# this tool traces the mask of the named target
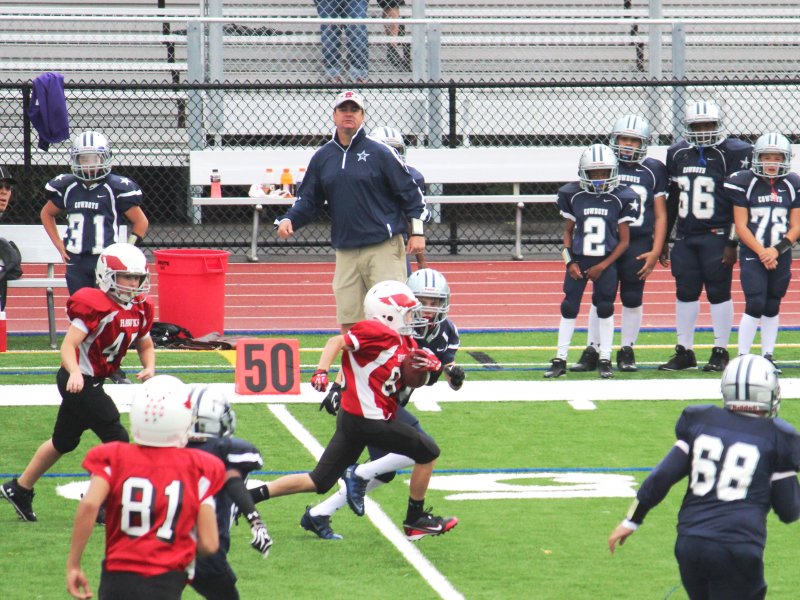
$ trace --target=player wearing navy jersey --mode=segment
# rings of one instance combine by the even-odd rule
[[[223,462],[225,469],[225,485],[215,496],[217,525],[219,532],[219,548],[214,555],[197,560],[194,579],[191,583],[196,592],[208,600],[239,600],[239,594],[236,585],[237,578],[226,558],[230,548],[230,532],[235,512],[244,515],[250,525],[253,536],[251,546],[267,558],[272,541],[245,484],[250,473],[261,468],[263,461],[259,452],[253,444],[233,436],[236,426],[236,416],[224,394],[217,389],[207,385],[193,386],[191,396],[196,418],[190,432],[188,448],[195,448],[214,455]]]
[[[736,231],[740,238],[740,279],[746,302],[738,333],[739,354],[749,353],[761,319],[762,355],[772,362],[778,331],[780,302],[786,293],[791,278],[792,246],[800,235],[800,176],[790,171],[792,154],[790,141],[780,133],[772,132],[760,136],[754,146],[752,168],[735,174],[725,181],[725,190],[733,203]]]
[[[33,486],[63,455],[72,451],[79,445],[82,434],[89,428],[105,443],[113,441],[128,441],[128,434],[120,422],[120,414],[114,402],[103,389],[104,379],[116,371],[131,345],[135,345],[143,368],[136,377],[144,382],[153,377],[155,369],[154,345],[150,335],[154,314],[154,305],[149,296],[149,276],[144,255],[138,248],[128,244],[114,244],[103,251],[96,267],[99,289],[87,288],[79,290],[68,299],[66,308],[70,326],[61,347],[62,366],[56,375],[57,386],[62,399],[51,439],[41,445],[22,475],[0,486],[0,494],[9,500],[23,521],[37,521],[36,515],[32,509]]]
[[[800,435],[792,425],[776,417],[781,403],[778,376],[772,364],[761,356],[743,355],[731,360],[722,377],[723,408],[711,405],[687,407],[676,424],[676,441],[674,447],[642,484],[627,517],[609,537],[609,546],[613,555],[617,541],[621,545],[641,525],[646,514],[663,500],[671,488],[685,477],[689,477],[688,487],[679,513],[675,551],[684,588],[691,600],[759,600],[765,597],[767,585],[764,579],[763,553],[766,542],[766,520],[771,508],[785,524],[800,519],[800,487],[797,476],[800,465]]]
[[[462,367],[455,364],[455,356],[460,344],[460,338],[455,324],[447,317],[450,305],[450,291],[448,283],[442,274],[432,269],[420,269],[409,277],[407,284],[422,305],[422,315],[427,322],[414,333],[419,348],[429,350],[441,361],[441,370],[431,372],[425,385],[432,386],[444,374],[451,388],[457,390],[461,388],[466,375]],[[378,487],[393,480],[397,470],[413,467],[414,461],[406,456],[395,454],[373,446],[368,446],[370,462],[357,466],[350,475],[351,482],[366,488],[366,495]],[[317,506],[308,507],[300,525],[324,539],[342,539],[341,535],[334,533],[330,524],[330,517],[347,504],[346,488],[341,488],[338,492]],[[412,388],[403,386],[398,393],[397,419],[409,425],[419,432],[428,435],[422,428],[418,420],[406,407],[413,392]],[[323,404],[328,412],[335,415],[339,409],[338,405]]]
[[[670,258],[672,273],[676,281],[676,321],[677,339],[676,354],[667,363],[660,365],[659,370],[679,370],[697,367],[697,361],[693,350],[694,332],[700,308],[699,299],[704,287],[710,305],[715,341],[710,359],[704,367],[704,371],[722,371],[729,360],[727,347],[733,323],[733,303],[731,297],[732,270],[736,260],[736,243],[733,239],[733,212],[730,200],[724,190],[724,180],[735,172],[749,168],[753,146],[735,138],[725,138],[720,109],[712,102],[698,101],[688,107],[684,121],[684,140],[672,145],[667,152],[667,172],[672,182],[667,204],[667,232],[671,232],[677,218],[677,230]],[[668,254],[668,244],[664,243],[663,255]]]
[[[408,539],[415,540],[430,535],[440,535],[455,527],[458,521],[455,517],[437,517],[424,509],[424,501],[431,475],[440,450],[432,438],[396,418],[398,393],[402,384],[400,367],[407,355],[412,354],[415,368],[423,372],[440,371],[441,363],[429,352],[417,352],[417,345],[413,338],[414,328],[426,324],[419,314],[421,306],[407,285],[396,281],[385,281],[375,285],[368,291],[364,304],[365,320],[354,324],[347,334],[328,339],[311,382],[316,391],[325,392],[328,386],[328,370],[341,351],[345,379],[335,432],[314,470],[310,473],[287,475],[267,484],[263,499],[291,494],[314,492],[325,494],[343,475],[348,488],[347,503],[358,516],[364,515],[365,486],[355,485],[348,475],[354,470],[352,466],[367,446],[372,446],[413,459],[415,463],[411,478],[408,511],[403,525]]]
[[[628,186],[640,196],[633,205],[637,218],[629,223],[630,233],[630,245],[616,262],[622,306],[621,329],[621,348],[617,354],[617,366],[620,371],[632,372],[637,370],[633,349],[642,323],[643,311],[642,305],[645,282],[659,259],[666,236],[666,196],[667,180],[665,164],[646,155],[651,136],[650,126],[643,118],[635,115],[627,115],[616,121],[608,143],[619,159],[620,184]],[[579,372],[596,370],[600,343],[599,326],[596,307],[592,305],[589,316],[588,345],[581,358],[570,370]]]
[[[70,152],[72,175],[62,174],[45,185],[47,202],[40,215],[44,226],[53,244],[58,250],[67,266],[66,277],[70,295],[84,287],[95,287],[94,272],[98,257],[104,248],[121,241],[138,244],[146,233],[148,222],[141,208],[142,192],[138,185],[129,179],[111,174],[113,162],[111,148],[106,137],[98,132],[89,131],[77,134]],[[121,215],[125,215],[132,223],[131,235],[128,240],[118,240],[118,232]],[[66,212],[68,226],[63,240],[58,236],[55,217]]]
[[[617,285],[616,261],[629,246],[629,224],[638,217],[632,205],[639,200],[639,195],[630,188],[619,184],[618,159],[609,146],[595,144],[584,151],[579,162],[580,181],[565,185],[558,191],[558,208],[566,220],[563,256],[567,266],[564,285],[565,298],[561,304],[561,319],[559,327],[558,352],[544,376],[548,378],[560,377],[566,373],[566,360],[587,279],[593,281],[592,304],[597,308],[600,336],[600,355],[597,368],[602,378],[613,378],[610,359],[614,328],[613,316]]]

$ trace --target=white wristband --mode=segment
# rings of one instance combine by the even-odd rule
[[[626,519],[623,520],[622,525],[625,527],[634,531],[638,529],[640,525],[633,522],[626,518]]]

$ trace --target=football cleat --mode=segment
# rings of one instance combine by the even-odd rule
[[[708,372],[722,372],[729,363],[729,354],[726,348],[714,347],[710,358],[707,364],[703,367],[703,371]]]
[[[618,370],[622,372],[636,372],[638,369],[635,362],[635,357],[633,348],[629,346],[625,346],[618,351],[616,361]]]
[[[357,516],[363,516],[365,512],[364,501],[368,480],[361,477],[355,474],[355,470],[358,465],[356,464],[346,469],[343,477],[346,487],[346,495],[348,505]]]
[[[693,369],[697,368],[697,362],[693,350],[688,350],[681,345],[676,345],[675,350],[676,352],[667,363],[660,365],[657,369],[664,371],[672,371],[689,369]]]
[[[10,481],[5,483],[0,486],[0,493],[4,498],[8,500],[17,512],[21,521],[34,522],[38,521],[37,517],[32,508],[32,501],[35,494],[33,489],[27,490],[18,484],[17,478],[14,478]]]
[[[457,517],[440,517],[432,515],[432,508],[428,508],[417,520],[412,523],[404,521],[403,526],[407,539],[414,541],[421,539],[426,536],[435,536],[444,534],[456,526],[458,522]]]
[[[125,372],[121,368],[116,371],[110,376],[108,378],[112,384],[132,384],[132,382],[127,376]]]
[[[611,361],[608,359],[602,359],[598,361],[598,367],[597,369],[601,378],[605,379],[609,379],[614,377]]]
[[[766,359],[771,363],[772,363],[775,368],[776,373],[779,375],[783,374],[781,369],[777,366],[773,358],[773,354],[765,354],[764,357]]]
[[[344,539],[342,535],[333,532],[330,523],[330,516],[325,515],[313,516],[310,513],[311,506],[307,506],[305,513],[301,519],[300,526],[306,530],[314,533],[322,539],[333,540],[337,540]]]
[[[597,350],[592,346],[587,346],[583,352],[578,362],[568,369],[572,372],[589,372],[597,370],[597,365],[599,357]]]
[[[566,374],[566,359],[555,358],[551,360],[551,367],[545,372],[544,377],[547,378],[555,378],[563,376]]]

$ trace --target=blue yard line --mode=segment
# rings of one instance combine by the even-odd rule
[[[651,468],[513,468],[509,469],[450,469],[434,470],[434,474],[484,473],[530,473],[553,472],[647,472],[654,470]],[[254,471],[250,474],[257,475],[285,475],[302,473],[306,473],[309,471]],[[46,473],[42,477],[89,477],[88,473]],[[0,478],[5,478],[16,477],[20,474],[0,474]],[[412,470],[401,470],[397,473],[404,474],[410,474]]]

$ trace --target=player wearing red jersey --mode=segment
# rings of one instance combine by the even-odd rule
[[[0,486],[0,494],[12,504],[22,521],[36,521],[37,517],[32,508],[33,487],[37,480],[64,455],[77,447],[84,431],[91,429],[103,443],[114,441],[128,441],[128,434],[121,424],[118,408],[103,389],[104,380],[118,369],[130,346],[134,343],[144,368],[136,375],[139,380],[145,381],[153,377],[155,369],[155,354],[150,332],[154,315],[154,304],[147,294],[149,290],[149,276],[145,257],[139,249],[130,244],[114,244],[105,249],[98,260],[96,272],[99,288],[82,288],[69,298],[66,308],[70,326],[61,347],[62,366],[58,372],[56,382],[62,398],[52,438],[41,445],[22,475]]]
[[[456,517],[439,517],[424,509],[424,501],[431,475],[440,450],[432,438],[395,418],[398,392],[401,386],[400,366],[407,354],[418,347],[412,337],[415,327],[428,324],[421,316],[421,305],[407,285],[396,281],[385,281],[375,285],[367,294],[364,305],[367,320],[356,323],[347,334],[333,337],[326,344],[311,385],[318,391],[325,392],[328,385],[328,370],[339,353],[344,350],[342,361],[344,376],[341,405],[334,434],[317,465],[311,473],[286,475],[261,487],[263,499],[298,493],[327,493],[344,473],[354,471],[352,466],[367,445],[409,457],[416,463],[411,477],[409,505],[404,527],[407,537],[415,541],[427,535],[439,535],[452,529],[458,522]],[[344,477],[348,488],[348,505],[360,516],[364,514],[364,499],[366,480],[355,481]],[[420,361],[419,368],[424,371],[437,371],[442,364],[433,355]]]
[[[195,416],[190,388],[175,377],[163,375],[154,378],[143,385],[132,400],[130,418],[132,437],[138,445],[116,442],[97,446],[89,451],[83,465],[91,475],[91,483],[77,510],[67,568],[67,589],[74,598],[92,598],[87,578],[81,567],[81,558],[92,531],[99,508],[106,502],[106,548],[98,594],[100,600],[168,600],[179,599],[187,582],[193,575],[195,554],[208,557],[217,551],[219,543],[214,496],[225,484],[225,470],[222,460],[206,452],[185,448]]]

